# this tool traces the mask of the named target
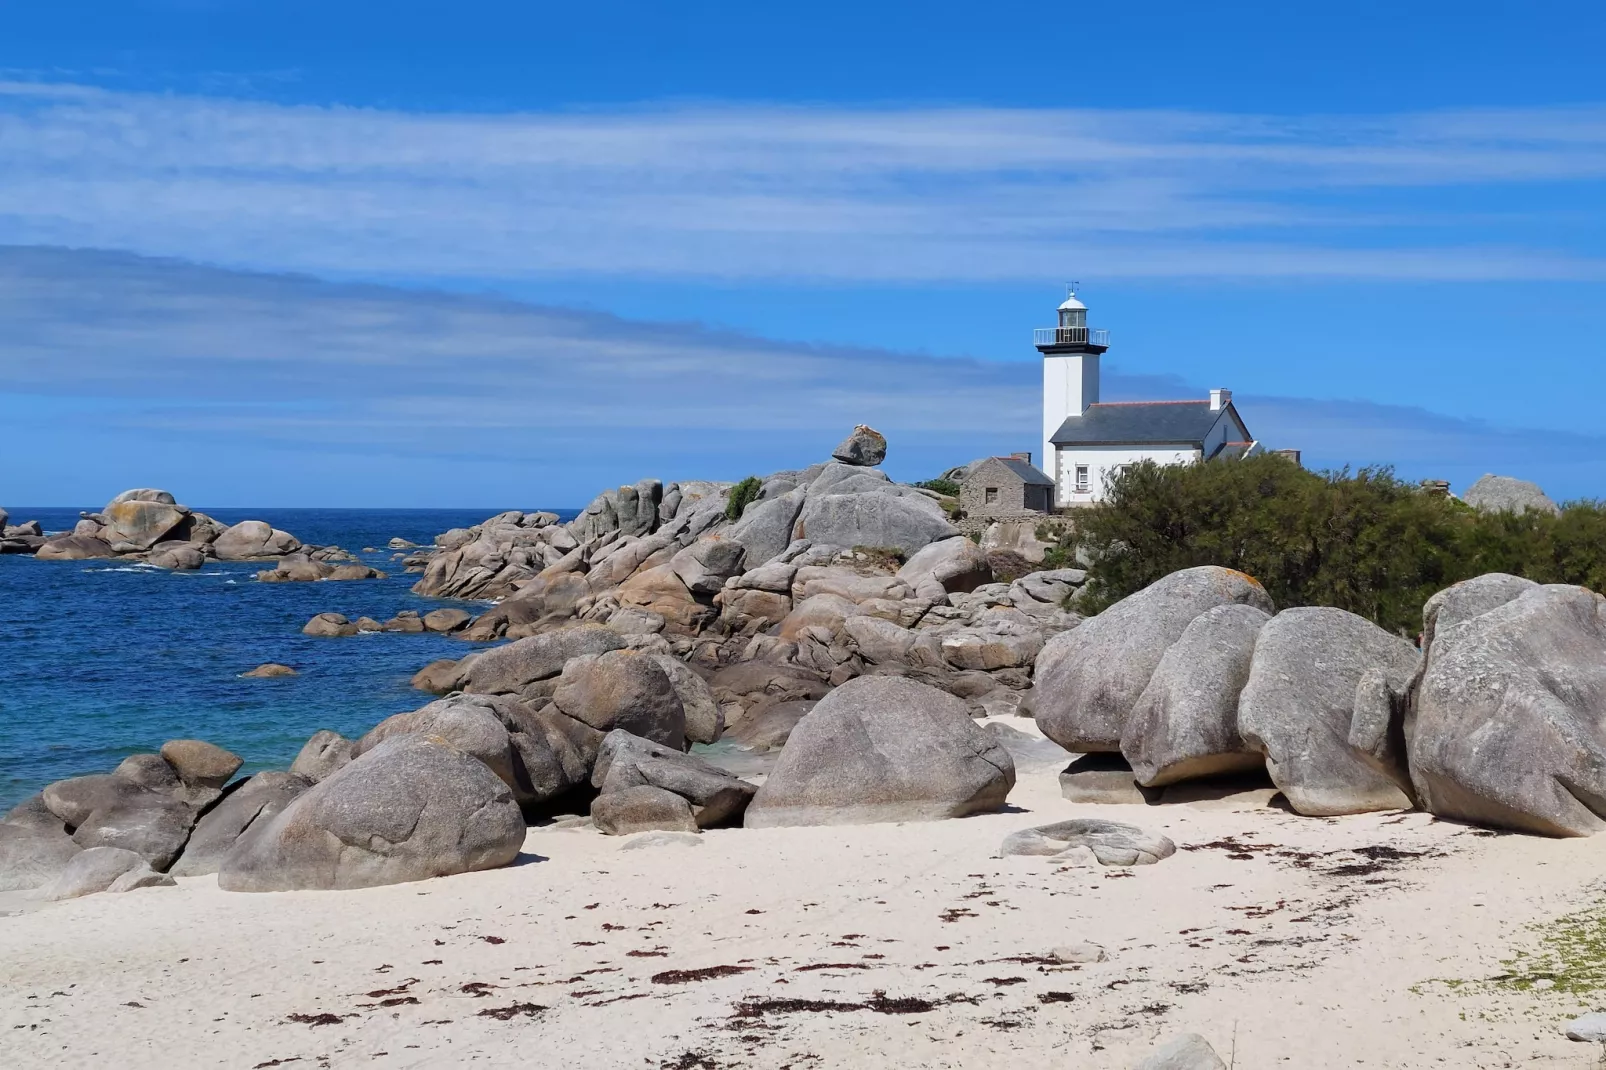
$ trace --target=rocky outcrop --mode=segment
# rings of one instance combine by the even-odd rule
[[[1396,691],[1403,691],[1417,668],[1418,654],[1410,643],[1353,614],[1335,608],[1313,607],[1286,610],[1264,624],[1257,636],[1249,677],[1239,701],[1239,729],[1245,742],[1265,755],[1268,773],[1296,811],[1313,816],[1411,808],[1409,779],[1402,762],[1387,763],[1351,742],[1358,688],[1369,671]]]
[[[747,827],[832,824],[941,819],[996,809],[1002,806],[1015,781],[1013,759],[994,737],[974,724],[963,701],[916,681],[894,677],[863,677],[844,684],[821,700],[792,732],[774,768],[746,811]]]
[[[1561,509],[1536,484],[1511,477],[1491,474],[1485,474],[1463,493],[1462,498],[1469,505],[1483,512],[1505,512],[1520,513],[1529,511],[1559,515]]]
[[[936,502],[925,496],[871,492],[856,487],[850,492],[831,492],[807,497],[799,519],[796,534],[813,542],[842,546],[891,547],[911,554],[934,542],[959,534]]]
[[[1580,587],[1536,585],[1497,605],[1451,624],[1447,619],[1448,606],[1464,599],[1446,599],[1433,626],[1406,736],[1411,778],[1423,807],[1442,817],[1550,835],[1589,835],[1606,828],[1606,733],[1600,716],[1606,708],[1606,598]],[[1482,585],[1486,594],[1511,593],[1518,587],[1501,580]]]
[[[498,867],[512,862],[522,845],[526,825],[507,785],[480,762],[442,743],[407,733],[385,741],[300,795],[280,812],[241,839],[223,859],[218,874],[219,888],[236,891],[276,891],[361,888]]]
[[[882,434],[865,425],[858,425],[832,452],[833,459],[849,465],[872,467],[879,465],[884,461],[887,450],[887,440]]]
[[[260,582],[296,582],[341,581],[383,578],[385,574],[377,569],[358,563],[332,563],[301,554],[292,554],[281,558],[275,568],[257,572],[256,579]]]
[[[1047,737],[1073,752],[1120,750],[1127,721],[1166,653],[1196,617],[1220,605],[1244,604],[1270,614],[1275,609],[1259,582],[1241,572],[1204,565],[1171,574],[1119,602],[1074,629],[1049,639],[1035,661],[1035,717]]]
[[[632,650],[616,650],[597,655],[585,655],[570,659],[564,666],[551,700],[560,712],[602,733],[620,729],[681,751],[686,747],[686,726],[684,706],[670,677],[653,655]]]
[[[302,575],[344,562],[355,567],[355,558],[336,547],[307,547],[290,534],[261,521],[247,521],[228,527],[204,514],[177,503],[168,491],[145,488],[121,492],[98,513],[84,513],[72,532],[43,538],[36,529],[27,539],[31,551],[41,560],[133,559],[167,569],[190,570],[201,568],[209,560],[236,561],[278,559],[295,553],[303,559],[294,577],[274,570],[273,579],[337,577]],[[0,551],[17,552],[7,531],[0,530],[7,540]],[[354,570],[338,578],[353,578]]]

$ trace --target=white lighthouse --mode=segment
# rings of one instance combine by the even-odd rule
[[[1108,349],[1108,331],[1090,330],[1087,324],[1087,308],[1072,289],[1058,309],[1058,324],[1054,327],[1034,331],[1035,346],[1043,356],[1043,417],[1042,468],[1058,485],[1061,481],[1053,437],[1070,417],[1080,417],[1099,401],[1100,357]]]
[[[1073,291],[1059,307],[1057,326],[1035,330],[1033,340],[1043,359],[1043,470],[1054,483],[1056,506],[1091,505],[1103,499],[1111,478],[1130,465],[1147,461],[1165,466],[1246,457],[1260,450],[1233,406],[1231,390],[1213,389],[1205,399],[1105,402],[1100,401],[1100,357],[1108,350],[1108,332],[1087,327],[1087,309]]]

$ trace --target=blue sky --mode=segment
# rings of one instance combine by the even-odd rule
[[[1228,385],[1257,436],[1324,466],[1394,463],[1403,475],[1467,482],[1490,469],[1537,479],[1559,497],[1606,496],[1606,345],[1599,325],[1606,289],[1606,7],[1585,3],[1288,5],[838,4],[626,4],[131,2],[0,3],[0,427],[11,445],[0,479],[5,506],[100,502],[125,485],[163,485],[199,505],[572,505],[639,476],[728,478],[813,461],[860,419],[889,432],[893,474],[915,479],[987,452],[1030,447],[1037,434],[1036,359],[1027,331],[1048,322],[1066,279],[1080,279],[1095,323],[1113,331],[1106,395],[1173,398]]]

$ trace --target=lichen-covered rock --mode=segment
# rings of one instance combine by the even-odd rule
[[[1580,587],[1551,585],[1529,588],[1514,599],[1452,625],[1435,628],[1414,702],[1414,718],[1406,733],[1411,777],[1423,807],[1442,817],[1557,836],[1589,835],[1606,829],[1606,652],[1606,598]]]
[[[1350,742],[1358,686],[1369,670],[1377,669],[1397,689],[1403,691],[1417,668],[1418,654],[1412,644],[1351,613],[1327,606],[1287,609],[1265,624],[1258,633],[1249,678],[1239,700],[1239,729],[1245,741],[1265,755],[1268,774],[1298,813],[1323,816],[1411,808],[1408,777],[1403,766],[1383,767]]]
[[[1187,779],[1262,767],[1262,755],[1243,740],[1238,728],[1238,699],[1248,681],[1258,633],[1271,616],[1252,605],[1229,604],[1212,608],[1191,621],[1176,642],[1167,649],[1124,727],[1121,752],[1131,765],[1136,783],[1153,788]]]
[[[1002,806],[1016,778],[1012,758],[994,737],[974,723],[963,700],[916,681],[897,677],[863,677],[847,682],[820,701],[793,730],[773,770],[748,809],[745,822],[750,827],[835,824],[942,819],[991,810]]]
[[[161,757],[173,767],[186,787],[204,789],[220,789],[243,764],[242,757],[203,740],[182,739],[165,742],[160,751]]]
[[[1050,638],[1035,661],[1035,717],[1044,734],[1069,751],[1119,751],[1127,720],[1166,652],[1196,617],[1218,605],[1243,604],[1271,613],[1275,608],[1259,582],[1242,573],[1212,565],[1178,571],[1131,595],[1073,629]]]
[[[302,794],[259,829],[241,839],[222,861],[218,876],[219,887],[230,891],[276,891],[372,887],[503,866],[514,860],[524,840],[525,823],[509,788],[481,762],[446,745],[417,735],[407,734],[385,741]]]

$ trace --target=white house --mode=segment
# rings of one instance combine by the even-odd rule
[[[1100,357],[1108,350],[1108,331],[1087,328],[1087,308],[1072,292],[1058,310],[1058,325],[1036,330],[1034,341],[1043,358],[1043,468],[1054,482],[1059,506],[1097,502],[1103,497],[1107,478],[1126,465],[1145,460],[1167,465],[1241,457],[1260,448],[1233,407],[1230,390],[1212,389],[1207,399],[1145,402],[1100,402]]]

